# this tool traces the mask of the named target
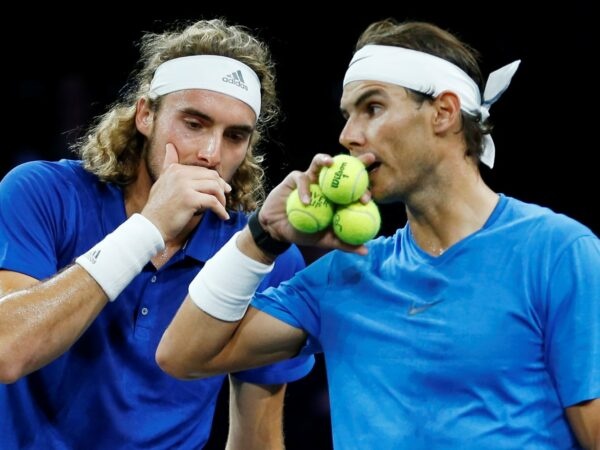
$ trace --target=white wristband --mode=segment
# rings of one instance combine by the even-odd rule
[[[152,257],[165,248],[165,244],[161,234],[154,224],[140,214],[133,214],[131,217],[87,252],[77,258],[75,262],[84,268],[96,281],[103,289],[110,301],[114,301],[126,286],[137,276]]]
[[[189,295],[193,302],[204,311],[214,317],[226,321],[238,321],[244,316],[254,292],[262,280],[273,268],[273,264],[269,265],[263,264],[243,254],[238,248],[236,242],[239,232],[237,232],[205,265],[191,283],[189,287]]]

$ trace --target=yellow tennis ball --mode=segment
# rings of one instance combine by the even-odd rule
[[[333,218],[333,231],[340,239],[349,244],[358,245],[362,244],[375,237],[380,229],[381,219],[377,205],[372,201],[370,201],[366,204],[358,202],[347,205],[338,207]]]
[[[364,165],[359,159],[350,155],[341,154],[334,156],[332,166],[322,168],[319,174],[319,184],[324,195],[333,202],[339,204],[348,204],[354,202],[359,199],[368,187],[368,174]]]
[[[325,197],[317,184],[310,184],[311,198],[311,202],[308,206],[301,202],[297,189],[292,191],[286,202],[286,210],[289,222],[295,228],[300,231],[307,233],[313,233],[323,230],[331,223],[334,211],[333,204]]]

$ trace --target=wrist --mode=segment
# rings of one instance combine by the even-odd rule
[[[270,235],[268,231],[264,228],[259,219],[260,208],[259,208],[250,215],[248,222],[248,229],[256,247],[265,253],[272,256],[276,256],[284,252],[289,248],[291,244],[287,242],[277,240]]]
[[[75,262],[84,268],[96,281],[105,292],[110,301],[115,300],[124,288],[141,272],[143,268],[158,251],[164,249],[165,244],[160,232],[148,219],[139,214],[134,214],[126,221],[87,252],[77,258]]]
[[[240,233],[236,241],[238,249],[247,256],[255,260],[264,264],[272,264],[275,260],[277,256],[262,249],[257,245],[252,235],[249,227],[245,227]]]
[[[255,291],[262,280],[273,269],[273,263],[266,264],[256,260],[243,252],[237,245],[238,232],[210,259],[206,263],[202,269],[189,285],[189,295],[192,302],[205,312],[218,319],[231,322],[240,320],[244,315]]]

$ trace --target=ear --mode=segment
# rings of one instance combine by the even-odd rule
[[[137,100],[136,107],[136,112],[135,117],[136,127],[140,133],[147,137],[151,135],[153,120],[153,112],[150,107],[148,98],[143,97]]]
[[[433,104],[436,111],[433,120],[434,129],[436,133],[444,133],[450,131],[459,131],[461,124],[461,117],[460,100],[456,94],[452,92],[446,91],[438,95]]]

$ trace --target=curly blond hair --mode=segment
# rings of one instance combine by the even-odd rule
[[[252,211],[265,197],[265,174],[262,165],[264,156],[254,152],[264,132],[276,122],[279,111],[276,95],[274,64],[267,46],[252,35],[245,27],[227,24],[223,19],[201,20],[176,31],[167,31],[161,34],[149,33],[143,36],[140,42],[141,55],[138,66],[139,70],[134,73],[122,99],[114,103],[106,113],[96,118],[83,138],[72,146],[82,160],[85,169],[95,174],[103,181],[126,185],[135,180],[139,164],[145,153],[147,139],[135,127],[136,103],[142,97],[146,98],[152,107],[156,108],[160,98],[153,102],[147,97],[154,71],[165,61],[180,57],[204,54],[226,56],[239,60],[253,69],[261,82],[261,112],[245,158],[230,183],[233,188],[227,199],[227,207],[235,210]]]

